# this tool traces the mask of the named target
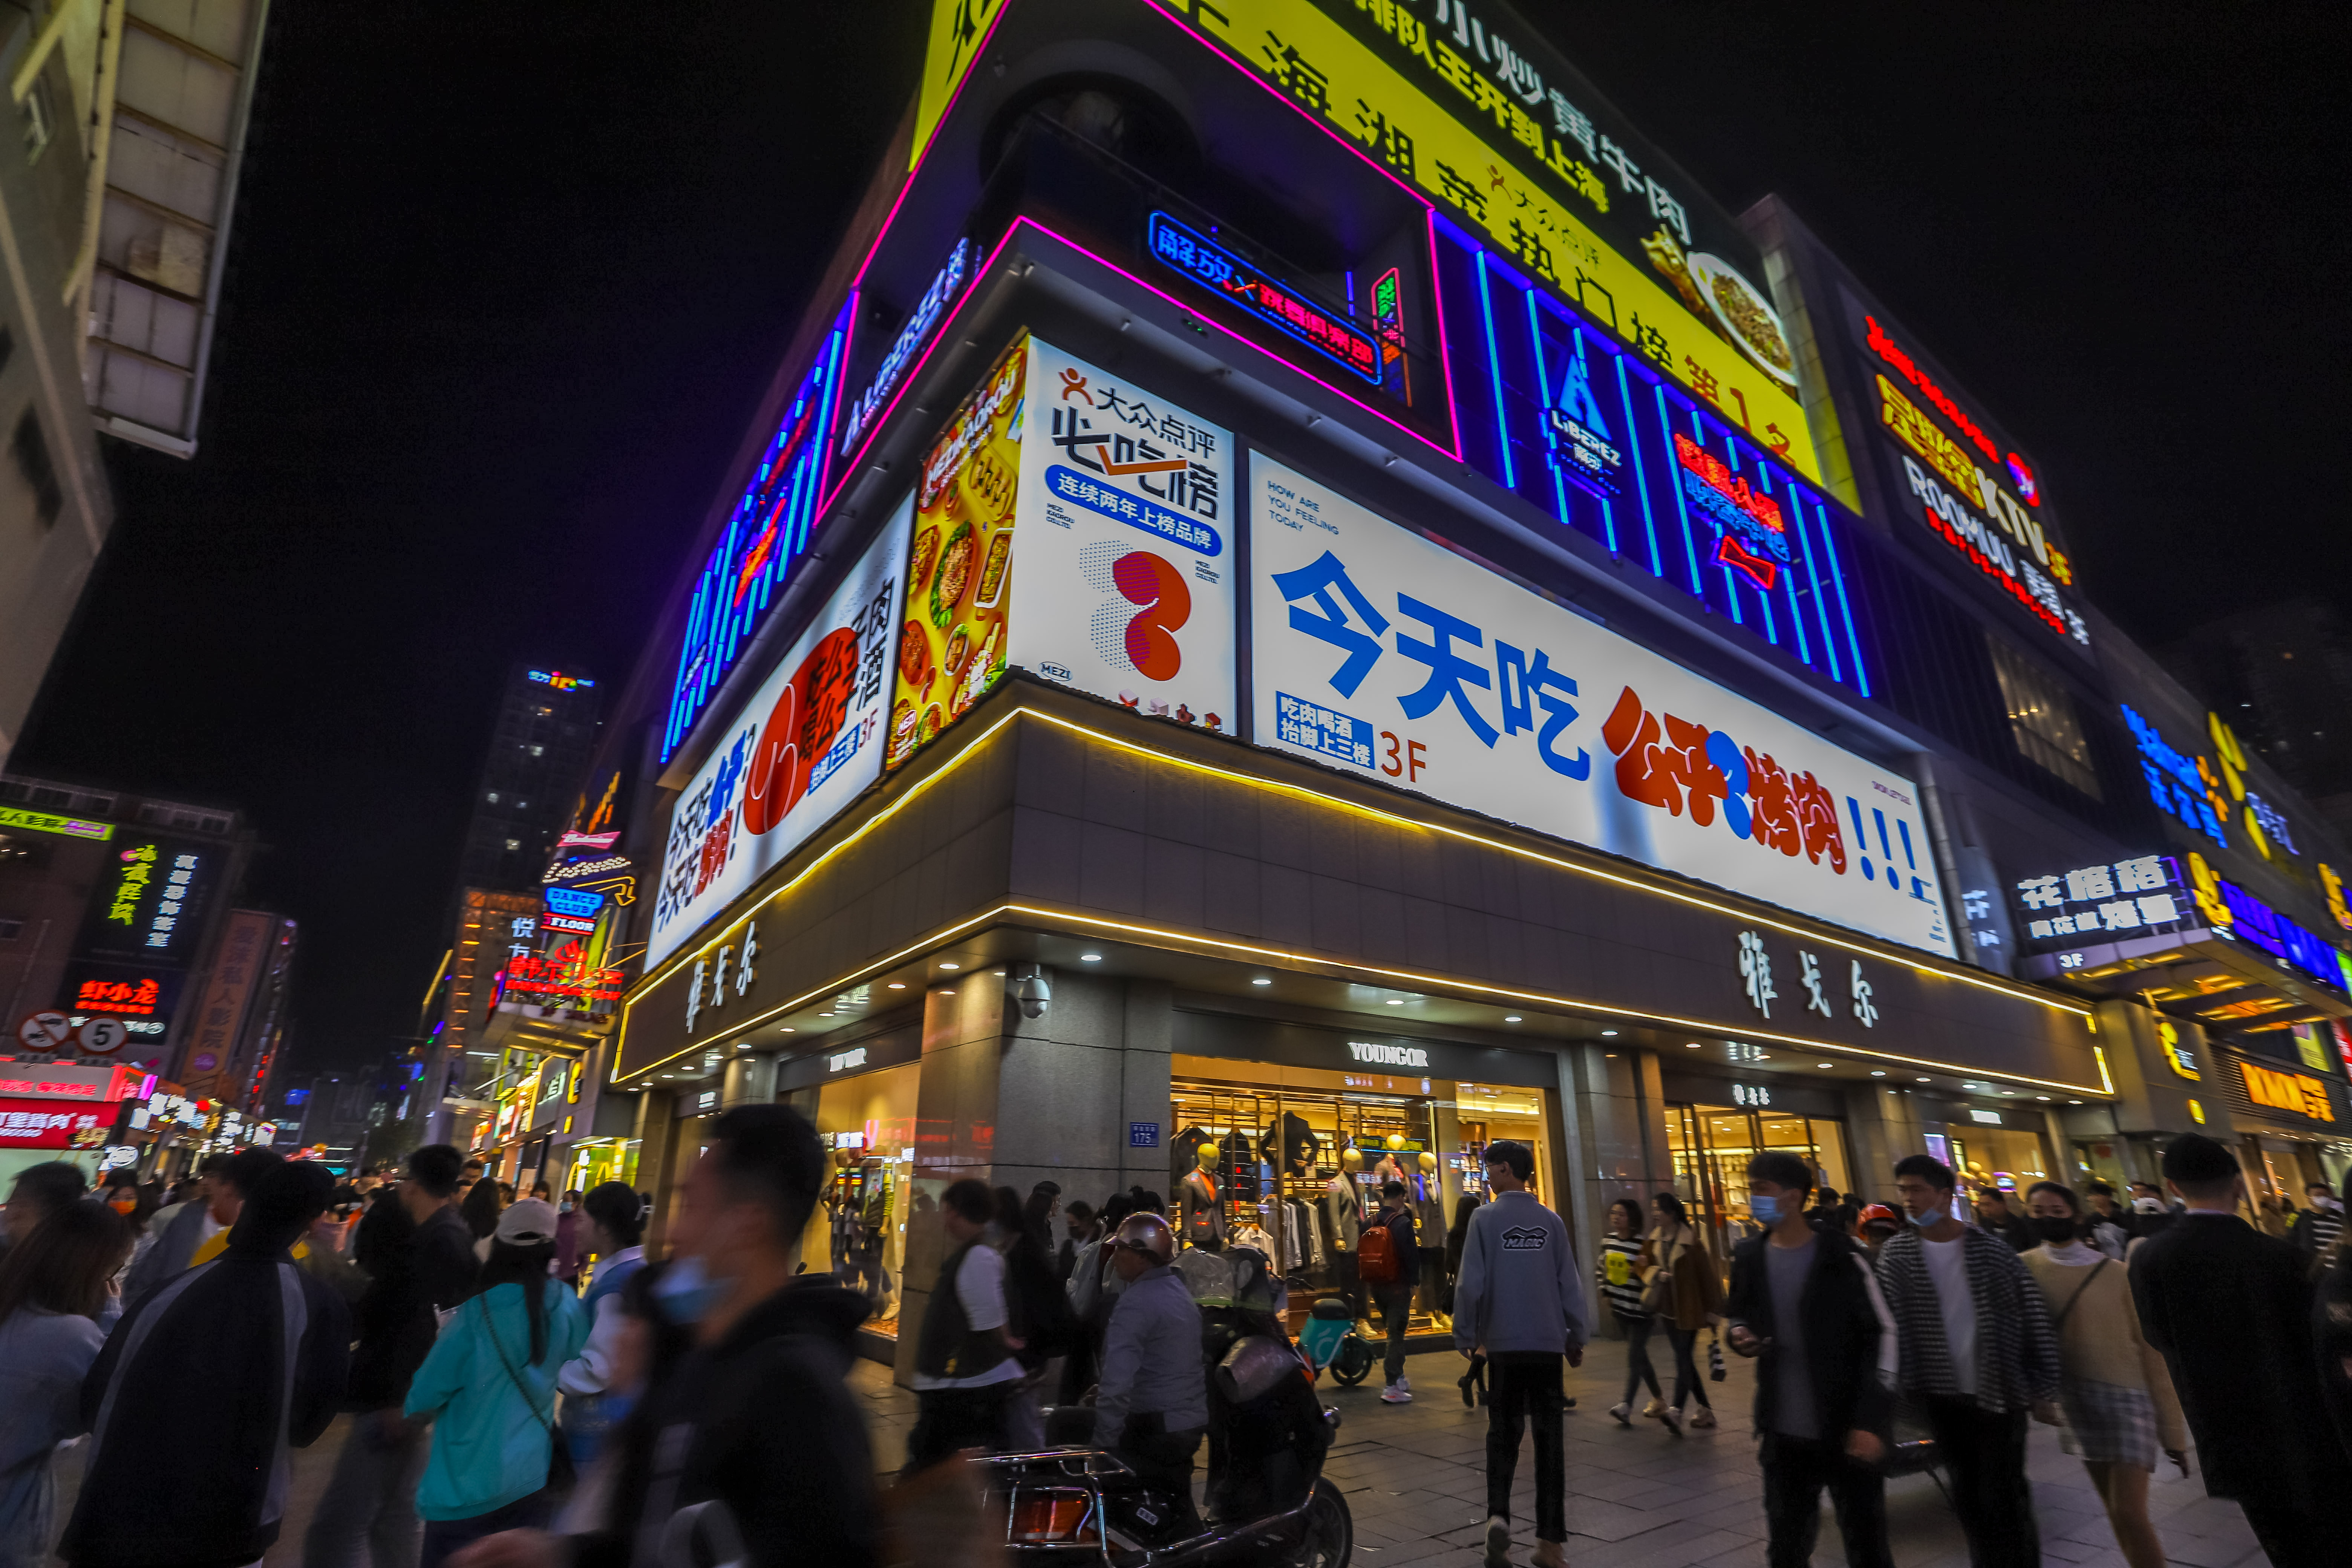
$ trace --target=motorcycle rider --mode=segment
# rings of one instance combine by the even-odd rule
[[[1132,1214],[1121,1222],[1113,1237],[1112,1267],[1126,1284],[1108,1323],[1097,1399],[1094,1445],[1118,1456],[1171,1510],[1171,1533],[1190,1535],[1201,1528],[1191,1489],[1194,1458],[1209,1421],[1200,1315],[1186,1282],[1172,1267],[1176,1241],[1164,1218],[1148,1212]]]

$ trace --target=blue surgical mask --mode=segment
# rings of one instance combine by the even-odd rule
[[[689,1256],[675,1261],[653,1288],[664,1316],[677,1326],[694,1325],[732,1289],[732,1279],[709,1278],[700,1258]]]
[[[1944,1207],[1937,1207],[1908,1216],[1910,1224],[1922,1229],[1931,1227],[1939,1223],[1947,1216],[1948,1209]]]
[[[1758,1224],[1769,1228],[1778,1225],[1785,1215],[1780,1197],[1757,1194],[1750,1197],[1749,1204],[1751,1214]]]

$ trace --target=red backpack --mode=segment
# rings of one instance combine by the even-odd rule
[[[1379,1285],[1396,1282],[1400,1272],[1392,1232],[1386,1224],[1372,1224],[1365,1226],[1359,1235],[1359,1277],[1366,1283]]]

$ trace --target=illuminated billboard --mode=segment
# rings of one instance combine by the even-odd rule
[[[1151,0],[1152,5],[1422,199],[1507,253],[1547,290],[1574,306],[1799,472],[1818,480],[1821,472],[1799,394],[1794,347],[1774,307],[1754,244],[1513,13],[1486,0]]]
[[[1142,712],[1213,730],[1230,729],[1235,703],[1232,434],[1097,367],[1025,335],[1006,350],[925,456],[914,521],[888,760],[895,766],[970,709],[1010,664]]]
[[[878,776],[899,616],[898,573],[908,544],[903,506],[769,674],[731,716],[711,754],[673,805],[647,942],[646,963],[654,964],[772,868]],[[592,931],[604,900],[596,889],[549,885],[544,926],[554,931]],[[523,990],[547,977],[515,973],[509,989]]]
[[[1947,957],[1955,952],[1916,784],[1351,501],[1305,476],[1254,453],[1251,532],[1255,738],[1258,743]]]
[[[750,483],[736,505],[695,587],[659,752],[664,762],[675,753],[757,632],[772,605],[805,560],[827,471],[828,436],[837,409],[851,306],[845,304],[783,410]]]
[[[214,846],[173,838],[117,836],[112,851],[102,861],[75,952],[79,958],[183,968],[194,962],[203,931],[205,910],[226,851]]]

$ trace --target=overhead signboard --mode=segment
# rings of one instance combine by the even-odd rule
[[[1024,337],[1008,348],[926,455],[914,521],[888,759],[894,766],[958,718],[991,687],[1008,663],[1145,713],[1213,730],[1231,729],[1235,702],[1232,433],[1043,342]]]
[[[2071,558],[2056,538],[2038,472],[1962,395],[1904,330],[1840,284],[1837,290],[1856,375],[1857,416],[1871,428],[1861,443],[1875,455],[1889,510],[1923,526],[1977,577],[2058,638],[2086,651],[2091,643]]]
[[[899,566],[907,552],[907,510],[902,506],[768,676],[731,716],[709,758],[673,806],[646,961],[656,964],[695,930],[746,890],[879,775],[900,616]],[[604,900],[592,885],[549,886],[549,929],[578,931],[577,921],[592,922]]]
[[[1260,743],[1943,956],[1956,952],[1916,783],[1853,753],[1263,457],[1254,457],[1251,534],[1255,740]]]
[[[921,80],[919,89],[916,123],[908,160],[908,168],[918,165],[975,62],[988,35],[1012,0],[934,0]]]
[[[114,825],[14,807],[0,806],[0,833],[19,832],[39,832],[102,842],[111,837],[117,830]]]
[[[683,744],[697,721],[758,631],[770,607],[806,556],[827,471],[828,435],[837,410],[853,301],[843,310],[818,345],[814,360],[783,405],[781,419],[696,584],[659,754],[665,763]]]
[[[182,968],[194,962],[202,935],[204,911],[226,851],[208,845],[172,838],[124,836],[115,840],[116,852],[102,863],[75,952],[79,958]]]
[[[1420,196],[1516,258],[1517,264],[1808,477],[1821,477],[1798,387],[1794,349],[1774,307],[1754,244],[1513,13],[1482,0],[1152,0],[1152,4]]]
[[[113,1121],[113,1110],[86,1110],[51,1100],[0,1098],[0,1149],[75,1150],[97,1148],[103,1143]]]

